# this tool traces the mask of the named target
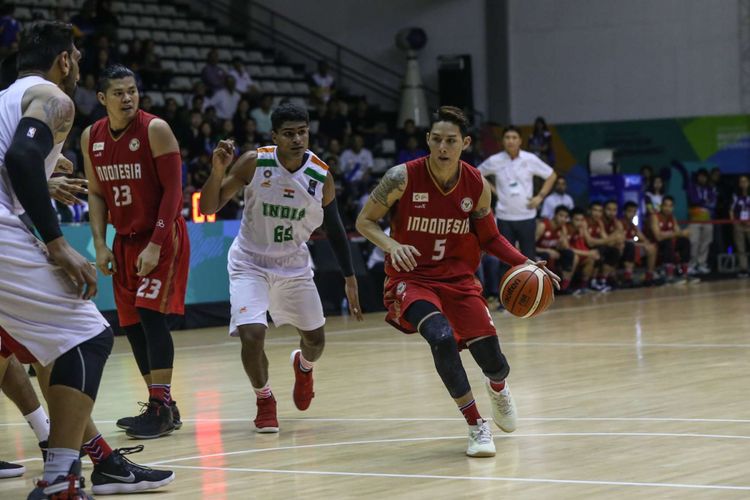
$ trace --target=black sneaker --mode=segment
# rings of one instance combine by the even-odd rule
[[[182,423],[179,410],[177,406],[175,401],[173,400],[170,404],[172,412],[174,426],[175,430],[179,430],[182,426]]]
[[[148,408],[133,424],[125,433],[130,437],[140,439],[152,439],[164,436],[172,433],[175,429],[171,406],[163,404],[162,402],[152,399],[149,403]]]
[[[44,500],[52,498],[64,498],[74,500],[89,500],[94,498],[84,492],[85,482],[81,475],[81,464],[80,460],[76,460],[71,466],[68,474],[64,476],[58,476],[56,480],[51,483],[41,480],[36,483],[36,488],[30,492],[26,500]]]
[[[26,470],[23,465],[15,464],[7,462],[0,460],[0,479],[6,478],[10,478],[22,476]]]
[[[171,483],[175,477],[174,472],[165,470],[155,470],[134,463],[123,455],[137,453],[143,450],[143,446],[139,445],[134,447],[117,449],[113,450],[107,459],[95,465],[91,476],[92,490],[93,494],[102,495],[128,493],[156,489]]]
[[[117,427],[126,431],[132,427],[139,419],[143,418],[148,411],[150,407],[149,403],[139,402],[138,403],[141,407],[141,411],[139,415],[130,417],[124,417],[117,420],[116,425]]]

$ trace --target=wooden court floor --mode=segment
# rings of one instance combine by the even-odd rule
[[[316,368],[316,396],[308,412],[297,412],[291,400],[293,375],[287,358],[297,342],[296,332],[288,327],[270,331],[267,347],[272,386],[278,400],[281,431],[279,435],[256,435],[250,425],[255,413],[254,398],[239,361],[239,344],[221,328],[176,332],[176,378],[172,389],[186,424],[171,436],[146,443],[145,451],[133,457],[136,461],[175,469],[178,479],[163,491],[137,499],[238,498],[286,499],[389,498],[555,499],[608,498],[750,498],[750,282],[726,281],[558,299],[550,311],[535,319],[523,320],[496,313],[495,320],[512,367],[510,383],[519,411],[519,429],[512,434],[495,433],[496,458],[471,459],[465,456],[466,427],[434,370],[428,348],[420,337],[402,335],[382,322],[382,313],[371,314],[361,326],[341,317],[329,319],[326,353]],[[125,339],[119,337],[105,374],[94,416],[112,446],[136,445],[113,425],[116,418],[135,413],[145,393]],[[24,498],[42,466],[33,434],[7,398],[0,399],[0,458],[26,462],[26,477],[0,481],[0,499]],[[480,372],[468,354],[463,357],[482,413],[489,419],[491,413]]]

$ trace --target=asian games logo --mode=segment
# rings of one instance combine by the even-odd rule
[[[462,210],[467,213],[471,211],[473,208],[473,201],[468,197],[467,197],[462,200],[460,205]]]
[[[129,145],[129,149],[134,152],[138,150],[140,146],[140,142],[137,138],[133,138],[130,142]]]

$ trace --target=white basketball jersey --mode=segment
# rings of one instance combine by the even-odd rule
[[[5,164],[5,155],[11,143],[19,122],[22,117],[22,104],[23,96],[29,88],[38,85],[53,85],[55,84],[39,76],[27,76],[17,80],[9,87],[0,93],[0,210],[15,214],[19,214],[24,212],[12,188]],[[46,177],[50,179],[64,143],[59,144],[55,145],[45,160]]]
[[[233,245],[235,251],[230,251],[230,259],[241,260],[281,276],[311,275],[311,260],[306,243],[312,234],[323,222],[323,188],[328,171],[327,165],[308,149],[303,164],[296,172],[291,172],[281,165],[277,156],[276,146],[259,148],[255,174],[245,189],[244,196],[245,204],[239,233]]]

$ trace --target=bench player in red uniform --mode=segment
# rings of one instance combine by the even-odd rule
[[[570,242],[570,248],[578,258],[578,268],[580,271],[580,282],[576,288],[576,294],[588,291],[589,283],[593,282],[592,277],[596,264],[602,259],[598,249],[592,248],[590,233],[585,215],[582,209],[578,208],[574,208],[571,213],[571,223],[569,228]],[[608,287],[602,288],[592,288],[592,290],[601,291],[609,291]]]
[[[674,205],[674,198],[668,195],[663,198],[659,212],[651,214],[650,227],[651,233],[658,249],[658,257],[665,270],[667,281],[673,283],[676,262],[680,264],[682,282],[687,279],[690,256],[690,249],[689,230],[681,229],[673,213]]]
[[[397,328],[407,333],[419,332],[430,345],[437,371],[469,425],[469,443],[465,454],[476,457],[495,456],[495,449],[490,428],[478,411],[458,350],[467,347],[487,378],[485,384],[492,401],[494,422],[507,433],[516,429],[516,410],[506,380],[510,367],[501,350],[494,324],[475,273],[483,250],[511,265],[533,263],[513,247],[499,232],[490,208],[491,188],[475,168],[460,160],[461,153],[470,143],[467,119],[458,108],[443,106],[436,113],[427,137],[431,155],[390,168],[374,191],[357,219],[357,230],[387,254],[385,265],[387,277],[383,299],[388,310],[386,320]],[[378,223],[390,213],[392,234],[386,235]],[[557,284],[559,278],[544,267],[544,261],[535,263],[550,274]]]
[[[118,420],[117,425],[131,437],[143,439],[156,438],[170,433],[181,426],[179,412],[171,396],[171,388],[174,348],[166,314],[183,314],[189,262],[189,243],[186,225],[181,215],[182,202],[181,161],[178,143],[168,124],[164,120],[138,109],[139,97],[133,72],[123,66],[115,65],[104,70],[100,77],[98,99],[106,108],[107,116],[86,129],[80,138],[89,190],[89,205],[91,226],[96,252],[97,266],[103,274],[113,274],[114,295],[120,324],[126,332],[139,369],[149,390],[149,403],[141,415]],[[112,251],[107,247],[105,238],[108,212],[116,233]]]
[[[635,261],[636,251],[640,252],[641,257],[645,256],[646,260],[646,271],[642,286],[651,286],[656,284],[654,276],[657,254],[656,245],[648,240],[646,236],[633,221],[638,211],[638,205],[634,202],[630,201],[625,203],[624,208],[624,217],[620,220],[624,230],[625,241],[622,260],[624,267],[624,279],[627,284],[628,280],[632,281],[633,270],[635,265]]]
[[[569,208],[564,205],[560,205],[555,208],[553,219],[544,219],[537,222],[536,235],[536,252],[538,257],[549,262],[550,267],[561,273],[562,277],[560,289],[561,293],[568,293],[570,288],[571,280],[575,272],[579,257],[570,249],[568,229],[569,215]]]

